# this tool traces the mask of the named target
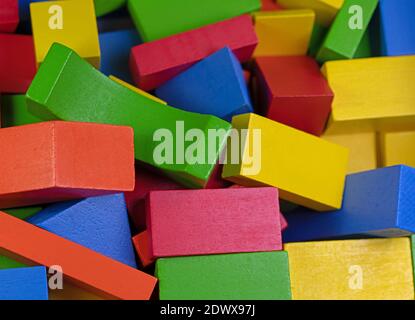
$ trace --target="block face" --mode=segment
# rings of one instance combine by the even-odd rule
[[[42,122],[42,120],[29,112],[27,108],[26,99],[25,95],[2,95],[0,99],[1,123],[2,128],[22,125],[31,124],[35,123]]]
[[[415,167],[415,156],[412,151],[412,149],[415,143],[415,131],[389,132],[388,131],[379,133],[380,154],[381,162],[381,166],[390,166],[402,164],[413,167]]]
[[[280,198],[320,211],[326,211],[341,207],[348,157],[348,149],[328,142],[316,137],[254,114],[247,114],[234,117],[232,124],[238,130],[248,129],[243,150],[242,164],[233,164],[229,161],[224,167],[223,177],[238,184],[249,186],[260,186],[266,185],[279,188]],[[248,155],[255,147],[255,143],[262,151],[260,156],[250,161]],[[248,166],[251,162],[257,170],[253,171]],[[259,139],[255,138],[255,128],[259,134]],[[249,141],[257,139],[253,144]],[[260,145],[257,144],[260,138]]]
[[[125,201],[123,194],[110,195],[88,198],[84,200],[60,203],[48,207],[29,219],[28,222],[64,238],[84,246],[108,257],[137,269],[137,267],[131,242],[131,235]]]
[[[116,10],[120,8],[126,4],[126,0],[94,0],[95,10],[96,16],[99,17],[109,13]]]
[[[18,0],[3,0],[1,4],[0,5],[0,33],[11,33],[15,32],[16,29],[19,22],[19,15]]]
[[[200,255],[243,252],[274,251],[281,249],[281,230],[277,190],[273,188],[240,188],[236,189],[228,188],[229,189],[206,190],[158,191],[150,192],[146,205],[147,211],[147,224],[151,239],[152,252],[154,257],[162,257],[192,255]],[[174,200],[175,206],[170,205]]]
[[[130,67],[134,77],[135,83],[141,88],[145,90],[151,90],[158,87],[167,81],[176,76],[197,62],[212,54],[216,51],[226,46],[230,47],[241,62],[245,62],[250,59],[258,42],[250,15],[245,15],[216,23],[158,40],[146,43],[132,48],[130,59]]]
[[[147,267],[155,262],[155,260],[153,256],[152,256],[150,240],[150,236],[147,230],[140,233],[134,237],[132,239],[135,249],[140,260],[141,264],[144,268]]]
[[[398,238],[394,239],[381,239],[334,241],[299,243],[287,244],[284,249],[288,252],[290,271],[292,295],[294,300],[396,300],[412,300],[414,296],[414,289],[410,242],[408,238]]]
[[[291,300],[291,294],[287,252],[265,252],[263,253],[249,253],[203,256],[170,258],[157,259],[156,273],[160,281],[160,300],[254,300],[258,299],[277,300]]]
[[[380,0],[345,0],[343,5],[339,11],[317,55],[317,60],[322,63],[331,60],[339,60],[355,58],[356,53],[368,27],[370,21]]]
[[[243,70],[237,59],[229,48],[225,47],[204,59],[174,78],[164,84],[156,90],[156,95],[172,106],[181,109],[192,112],[204,114],[210,114],[218,117],[230,122],[235,115],[246,113],[253,112],[253,108],[249,94],[243,75]]]
[[[415,23],[412,14],[415,9],[415,2],[408,0],[399,0],[395,1],[387,0],[380,0],[379,7],[382,51],[382,55],[390,56],[407,55],[411,55],[415,54]]]
[[[261,0],[261,11],[271,11],[280,10],[282,9],[280,4],[275,2],[274,0]]]
[[[313,10],[280,10],[282,11],[264,12],[255,13],[255,29],[258,36],[259,42],[254,54],[255,57],[268,56],[283,56],[306,55],[313,28],[315,17]]]
[[[98,33],[94,8],[94,4],[92,0],[74,0],[65,2],[55,1],[32,3],[30,6],[31,20],[35,46],[36,60],[38,64],[42,63],[52,44],[56,42],[63,44],[71,48],[75,51],[82,57],[86,59],[98,69],[100,65],[100,50],[98,38]]]
[[[4,210],[6,213],[20,219],[25,220],[29,218],[37,213],[43,209],[41,206],[30,206],[32,207],[28,207],[16,208]]]
[[[284,234],[284,241],[289,242],[336,238],[360,235],[361,234],[384,237],[396,237],[408,235],[415,231],[415,225],[412,216],[415,204],[411,195],[414,182],[415,169],[402,166],[396,166],[354,174],[347,177],[342,210],[330,212],[326,215],[315,215],[312,211],[301,209],[285,214],[289,227]]]
[[[9,258],[5,256],[0,256],[0,270],[6,269],[17,268],[22,268],[26,266],[24,264]]]
[[[251,12],[259,9],[261,5],[260,0],[247,0],[242,2],[237,0],[230,0],[225,2],[217,0],[212,0],[201,2],[196,5],[194,1],[190,0],[175,0],[177,1],[162,0],[156,3],[150,0],[128,0],[128,8],[133,20],[143,40],[147,42],[163,38],[186,31],[194,29],[210,24]]]
[[[265,116],[271,119],[314,135],[320,136],[323,132],[331,110],[331,104],[333,100],[333,93],[329,87],[327,81],[321,73],[318,65],[314,59],[304,56],[296,56],[294,57],[260,57],[256,59],[257,72],[260,83],[260,93],[262,97],[262,108]]]
[[[41,267],[16,268],[12,269],[0,270],[0,300],[48,300],[48,293],[46,273],[46,268],[42,266]]]
[[[327,62],[323,67],[323,71],[335,96],[332,106],[332,116],[327,129],[327,133],[345,133],[350,132],[351,128],[363,131],[372,131],[376,129],[382,131],[394,129],[405,130],[414,130],[414,108],[415,94],[411,84],[414,77],[412,70],[415,65],[415,57],[410,56],[394,57],[359,59],[347,61],[335,61]]]

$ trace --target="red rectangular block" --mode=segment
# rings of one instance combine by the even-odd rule
[[[134,153],[133,130],[127,127],[87,123],[53,121],[29,125],[0,129],[0,149],[1,153],[0,168],[0,208],[19,207],[100,195],[110,193],[134,190]]]
[[[162,191],[150,192],[146,203],[148,232],[150,236],[150,250],[155,258],[161,257],[216,254],[281,250],[281,228],[279,215],[278,192],[276,188],[226,188],[228,189]]]
[[[258,40],[253,26],[251,17],[248,14],[238,17],[172,36],[159,40],[142,44],[133,48],[130,57],[130,68],[137,86],[144,90],[152,90],[174,77],[205,57],[226,46],[230,47],[241,62],[244,62],[250,59],[257,44]]]
[[[0,34],[0,92],[5,93],[26,93],[26,92],[36,73],[36,66],[33,40],[32,36],[11,34]]]
[[[277,0],[261,0],[262,5],[261,10],[262,11],[273,11],[280,10],[284,9],[275,1]]]
[[[261,113],[265,116],[271,119],[314,135],[320,136],[324,131],[327,120],[330,113],[334,94],[328,85],[327,81],[321,73],[317,62],[312,58],[305,56],[293,56],[289,57],[262,57],[256,59],[256,74],[258,78],[258,87],[260,98]]]
[[[149,238],[149,234],[147,230],[140,233],[132,238],[133,244],[140,260],[141,264],[144,268],[147,267],[153,263],[154,263],[155,259],[152,255]]]
[[[82,288],[105,298],[133,300],[148,300],[153,292],[157,279],[140,271],[104,256],[94,251],[60,237],[5,213],[0,211],[0,253],[27,264],[43,265],[47,267],[60,266],[65,279]]]
[[[19,22],[19,17],[18,0],[1,0],[0,3],[0,33],[11,33],[15,32],[16,29]]]

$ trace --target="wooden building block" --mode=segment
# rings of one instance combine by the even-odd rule
[[[387,56],[415,55],[415,22],[413,18],[413,13],[415,10],[415,2],[410,0],[380,0],[379,6],[380,24],[381,46],[382,55]]]
[[[335,95],[332,106],[332,114],[327,129],[327,134],[349,133],[356,130],[370,132],[377,130],[383,131],[392,129],[405,130],[415,130],[415,92],[412,84],[415,79],[415,75],[412,71],[415,67],[415,56],[406,56],[402,57],[389,57],[360,59],[345,61],[337,61],[327,62],[323,67],[322,71],[328,80],[329,84]]]
[[[330,26],[343,4],[344,0],[278,0],[279,5],[286,9],[312,9],[316,14],[316,22],[321,25],[326,27]]]
[[[292,296],[294,300],[405,300],[414,300],[414,289],[410,242],[408,238],[397,238],[395,239],[380,239],[333,241],[298,243],[289,244],[285,245],[285,249],[288,253],[290,272]]]
[[[134,246],[141,263],[141,265],[145,268],[154,263],[155,259],[152,255],[150,244],[150,236],[147,230],[146,230],[133,237],[132,239]]]
[[[317,60],[322,63],[332,60],[352,59],[356,57],[356,53],[364,36],[377,6],[379,0],[345,0],[343,5],[339,11],[317,55]]]
[[[49,206],[26,221],[39,227],[71,241],[77,243],[108,257],[137,269],[134,253],[134,251],[131,241],[131,236],[125,200],[123,194],[116,194],[112,195],[93,197],[82,200],[68,202],[64,202]]]
[[[26,265],[15,260],[9,258],[5,256],[1,256],[0,254],[0,270],[7,269],[15,268],[19,268],[26,267]]]
[[[413,264],[414,279],[415,281],[415,235],[412,235],[411,238],[411,242],[412,258],[412,262],[413,260],[412,266]]]
[[[159,0],[157,3],[152,0],[128,0],[128,8],[134,23],[142,38],[146,42],[156,40],[221,21],[245,14],[260,9],[261,5],[260,0],[247,0],[243,1],[237,0],[229,0],[225,1],[217,0],[209,0],[197,3],[192,0]]]
[[[360,133],[354,133],[335,135],[324,134],[322,137],[323,139],[348,148],[350,153],[349,158],[349,163],[347,173],[350,174],[365,171],[377,169],[377,159],[378,155],[377,146],[377,136],[375,132],[364,132]]]
[[[205,185],[215,166],[220,152],[226,141],[226,135],[230,128],[230,124],[216,117],[191,113],[163,105],[136,93],[106,77],[83,60],[72,50],[60,44],[54,44],[31,85],[27,93],[29,107],[31,111],[46,120],[59,118],[63,120],[93,122],[130,126],[134,129],[135,147],[135,158],[140,161],[163,170],[166,174],[191,187],[200,187]],[[195,143],[191,141],[184,141],[185,133],[194,128],[201,129],[204,133],[205,156],[209,158],[204,164],[189,164],[184,154],[188,147]],[[165,159],[160,159],[156,153],[163,146],[161,141],[153,138],[154,136],[166,134],[166,130],[171,136],[171,149]],[[214,155],[208,147],[208,129],[219,130],[224,133],[223,137],[218,138]],[[183,150],[176,146],[184,143]]]
[[[27,107],[26,99],[25,95],[2,95],[0,99],[1,123],[0,127],[4,128],[9,127],[35,123],[42,122],[42,119],[30,113]]]
[[[130,300],[141,299],[149,299],[151,295],[157,280],[153,277],[133,268],[106,257],[89,249],[6,214],[0,212],[0,252],[13,257],[22,262],[42,265],[49,267],[56,265],[61,266],[64,273],[64,278],[74,284],[103,297],[114,299],[126,299]]]
[[[0,4],[0,33],[11,33],[15,32],[16,29],[19,22],[19,15],[18,0],[2,0]]]
[[[126,4],[127,0],[94,0],[95,10],[96,16],[99,17],[114,11],[122,7]]]
[[[333,93],[328,85],[327,81],[321,73],[318,65],[313,58],[305,56],[292,56],[290,57],[260,57],[256,59],[256,73],[259,80],[259,88],[262,114],[271,119],[314,135],[320,136],[324,130],[331,111],[331,106],[333,99]]]
[[[171,106],[188,111],[197,113],[214,115],[224,120],[231,122],[233,116],[245,113],[253,112],[253,108],[241,65],[229,47],[225,47],[209,56],[156,89],[156,95],[167,102]]]
[[[33,206],[29,207],[17,208],[2,210],[6,213],[20,219],[25,220],[29,218],[37,213],[43,209],[41,206]]]
[[[228,189],[204,190],[155,191],[149,193],[146,204],[147,214],[147,227],[150,234],[150,243],[152,255],[157,258],[162,257],[215,254],[266,251],[275,251],[281,249],[281,228],[279,215],[278,192],[276,188],[226,188]]]
[[[264,12],[259,12],[254,14],[255,28],[258,38],[258,45],[254,53],[254,57],[263,56],[284,56],[305,55],[307,52],[313,28],[315,17],[313,10],[280,10],[282,11]]]
[[[415,131],[406,131],[401,132],[380,132],[379,137],[380,166],[384,167],[402,164],[408,166],[415,167],[415,155],[414,151],[415,145]]]
[[[145,90],[151,90],[158,87],[167,81],[176,76],[197,62],[225,46],[229,46],[241,62],[245,62],[250,59],[258,42],[250,15],[244,15],[239,17],[233,18],[203,27],[137,46],[131,50],[130,62],[130,66],[136,85]]]
[[[247,114],[234,117],[232,123],[233,127],[243,135],[242,144],[243,155],[241,160],[229,158],[224,166],[223,177],[237,184],[248,186],[260,186],[267,185],[279,188],[280,198],[298,204],[320,211],[326,211],[341,208],[345,177],[348,161],[348,150],[344,148],[303,132],[254,114]],[[234,165],[232,161],[239,163]]]
[[[413,213],[415,209],[415,198],[413,194],[415,179],[415,169],[407,166],[394,166],[350,175],[347,177],[343,203],[343,207],[339,210],[322,215],[306,209],[301,208],[290,213],[285,214],[289,227],[284,234],[284,242],[293,242],[347,237],[365,235],[383,237],[396,237],[405,236],[415,232],[415,222],[413,218]]]
[[[69,47],[75,51],[82,57],[86,59],[98,69],[100,66],[100,47],[98,37],[98,32],[94,8],[94,4],[92,0],[74,0],[70,1],[52,1],[32,3],[30,6],[31,19],[36,55],[36,60],[38,65],[43,62],[50,48],[53,43],[60,43]]]
[[[272,11],[281,10],[282,8],[280,4],[275,1],[277,0],[261,0],[261,11]]]
[[[262,252],[260,253],[247,253],[203,256],[168,258],[158,259],[156,263],[156,275],[159,279],[160,291],[160,300],[255,300],[259,299],[274,300],[291,300],[291,294],[287,252]]]
[[[2,150],[2,159],[0,167],[0,208],[9,208],[88,197],[121,191],[131,191],[134,187],[134,154],[133,133],[131,128],[96,124],[53,121],[29,125],[0,129],[0,150]]]
[[[46,272],[46,268],[42,266],[35,266],[37,267],[21,268],[17,268],[0,270],[0,300],[48,300],[48,292]]]
[[[25,93],[34,77],[36,72],[36,66],[34,49],[32,36],[11,34],[0,34],[0,60],[0,92],[5,93]]]

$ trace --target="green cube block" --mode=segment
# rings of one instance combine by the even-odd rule
[[[261,299],[274,300],[290,300],[291,296],[288,256],[285,251],[278,252],[267,252],[198,256],[168,258],[158,259],[156,263],[156,275],[159,279],[160,295],[161,300],[234,300],[257,300]]]
[[[1,108],[1,127],[8,127],[17,126],[35,123],[41,122],[43,120],[29,112],[26,102],[26,98],[25,95],[3,95],[0,102]]]

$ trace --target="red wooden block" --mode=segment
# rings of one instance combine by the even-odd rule
[[[172,36],[159,40],[142,44],[133,48],[131,52],[130,61],[130,68],[134,78],[135,83],[144,90],[151,90],[158,87],[162,84],[171,79],[205,57],[226,46],[230,47],[241,62],[244,62],[250,59],[257,44],[258,40],[253,26],[251,17],[248,14],[238,17]]]
[[[0,34],[0,92],[5,93],[26,93],[27,90],[36,73],[36,66],[33,40],[32,36],[9,34]]]
[[[261,11],[273,11],[280,10],[284,9],[275,1],[277,0],[261,0],[262,4]]]
[[[333,93],[328,85],[327,81],[321,73],[318,64],[314,59],[304,56],[294,56],[290,57],[262,57],[256,59],[256,70],[260,93],[260,104],[263,115],[271,119],[306,132],[319,136],[323,133],[328,117],[331,111],[331,104],[333,100]]]
[[[274,188],[229,188],[225,189],[161,191],[150,192],[146,202],[148,231],[150,235],[150,246],[152,254],[155,258],[162,257],[216,254],[282,250],[281,230],[279,214],[278,191]]]
[[[11,33],[15,32],[16,29],[19,22],[19,15],[18,0],[1,0],[0,3],[0,33]]]
[[[0,129],[0,148],[1,152],[0,169],[0,208],[19,207],[100,195],[123,191],[131,191],[134,187],[134,155],[133,130],[128,127],[83,123],[53,121],[29,125]]]
[[[144,231],[132,238],[132,240],[135,248],[142,265],[144,268],[149,266],[150,265],[155,262],[155,258],[153,257],[151,252],[149,235],[148,231]]]
[[[118,299],[136,299],[145,300],[149,299],[156,284],[157,280],[153,277],[119,262],[106,257],[92,250],[60,237],[5,213],[0,211],[0,254],[4,254],[23,263],[42,265],[49,267],[56,265],[61,267],[65,279],[80,287],[105,298]]]

